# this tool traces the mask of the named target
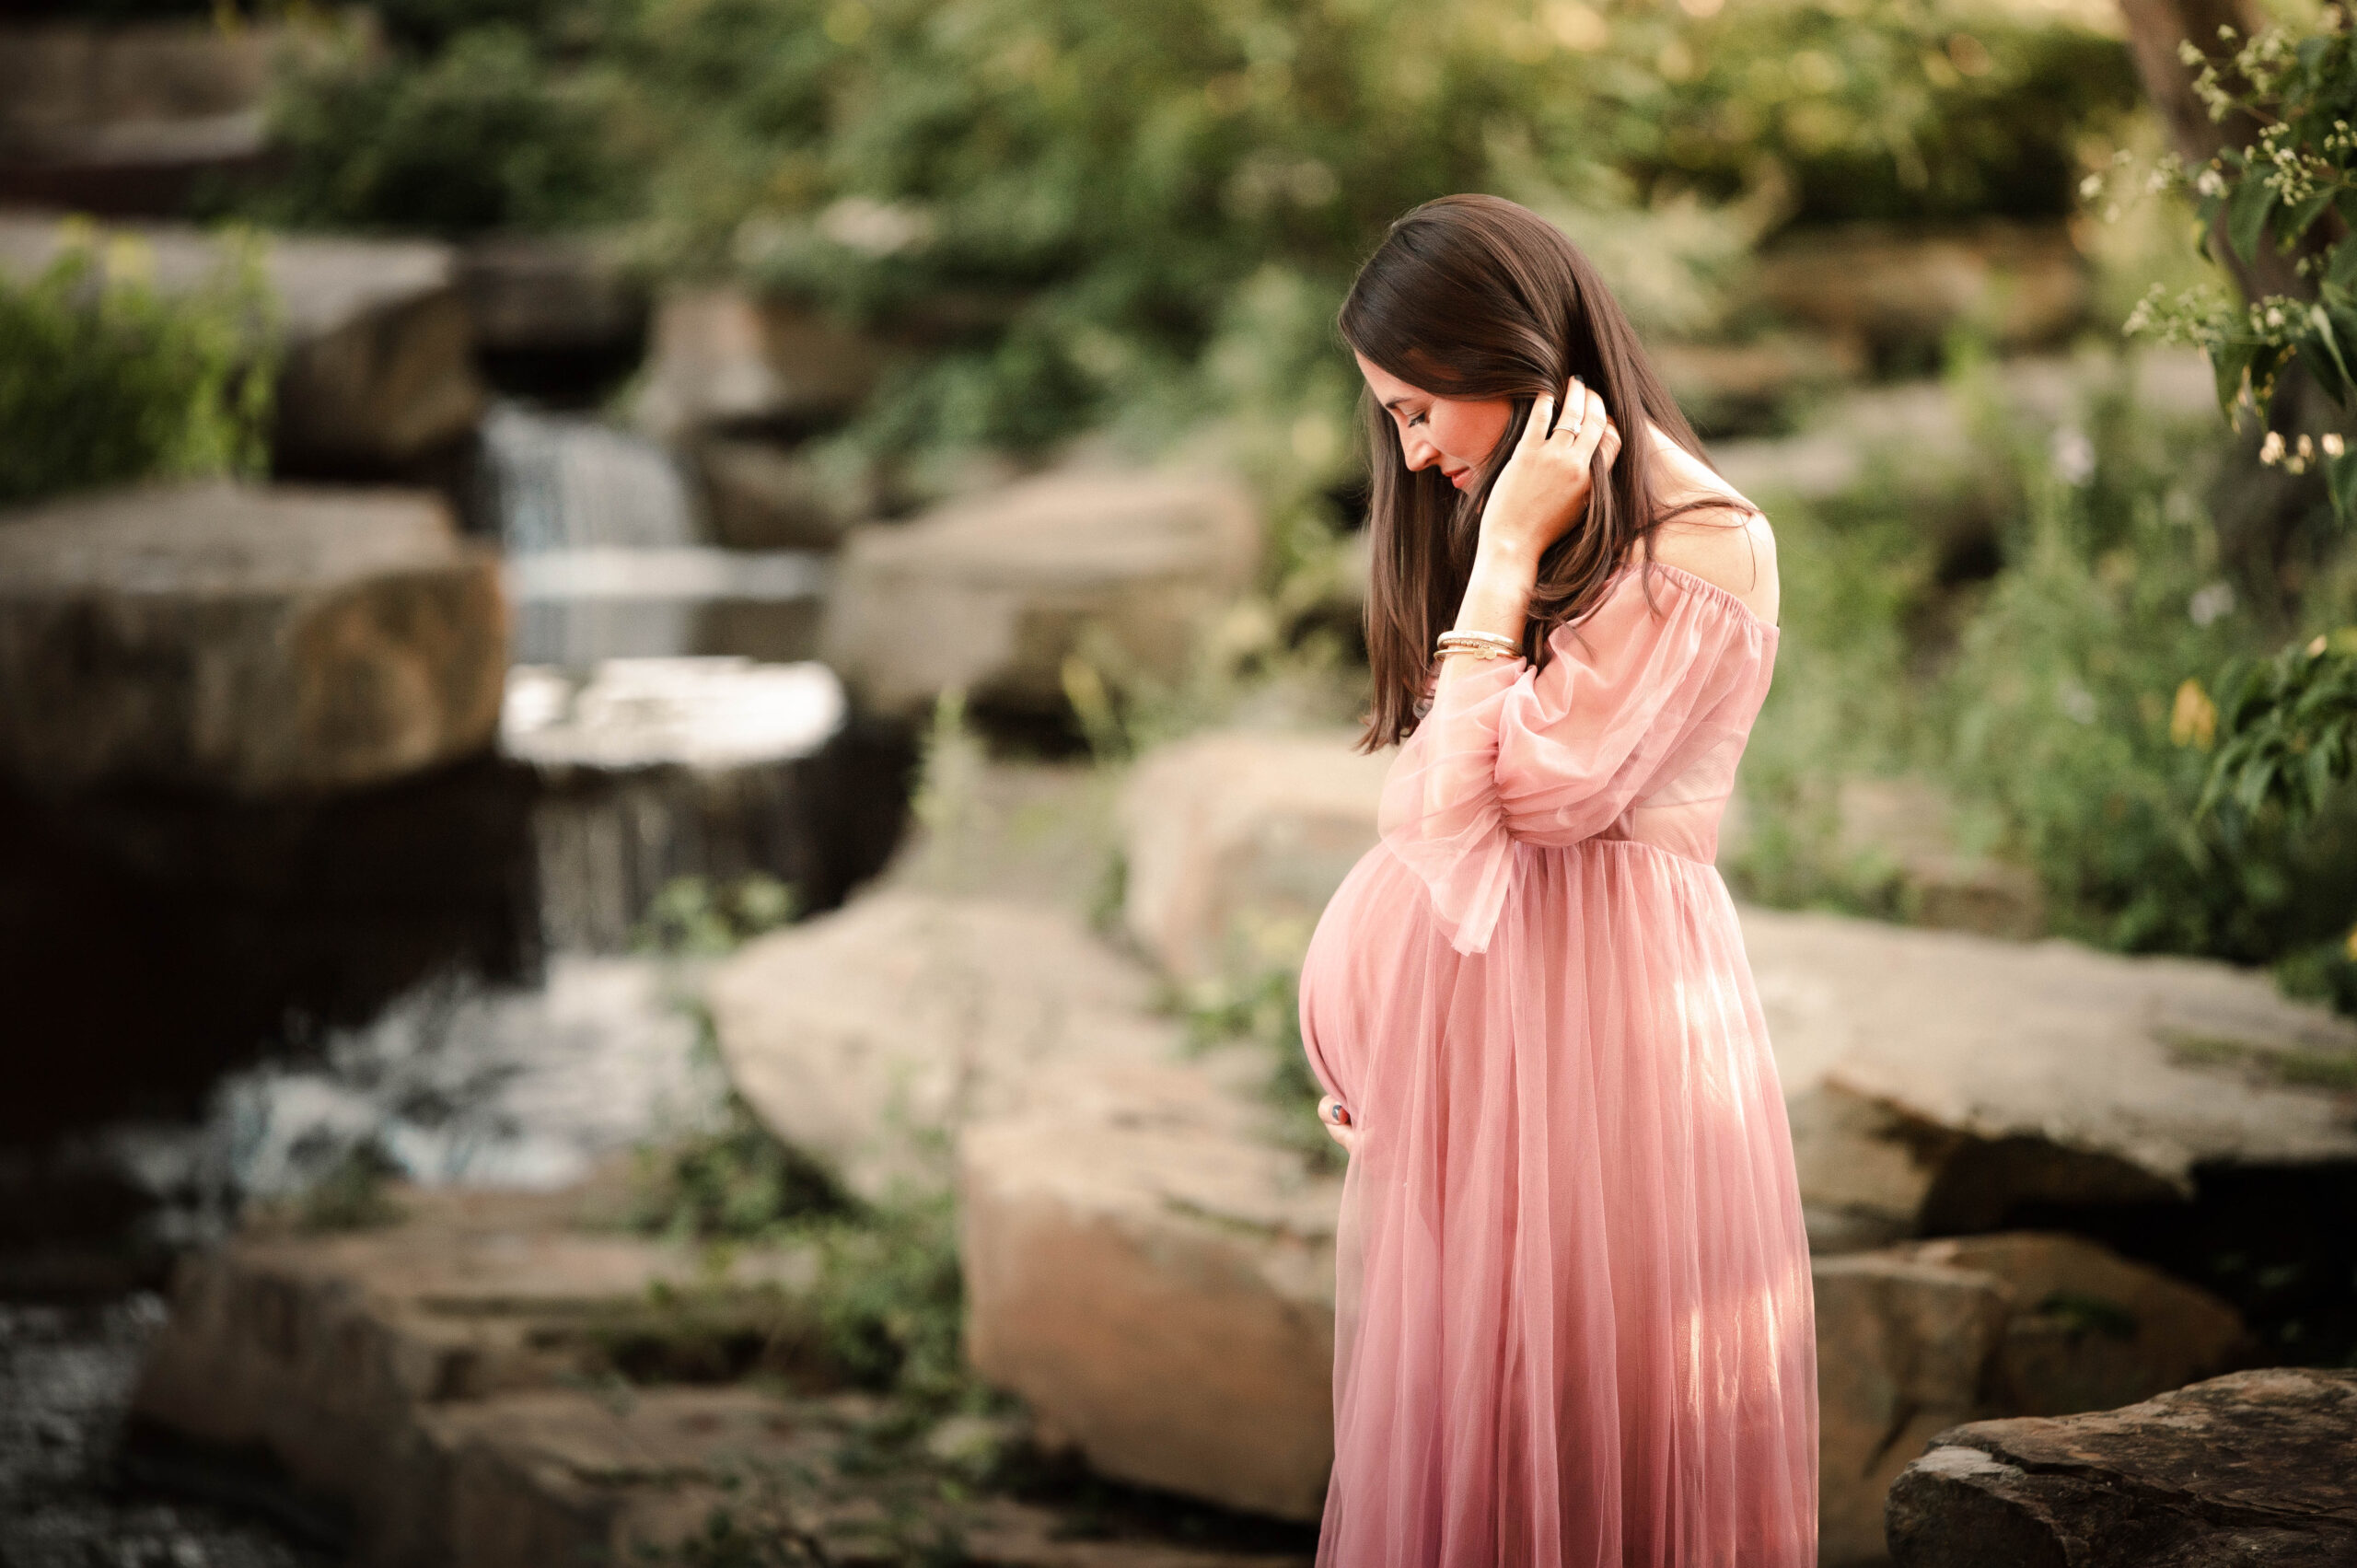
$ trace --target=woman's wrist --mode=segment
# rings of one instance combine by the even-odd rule
[[[1453,629],[1492,633],[1519,641],[1525,629],[1529,599],[1537,579],[1536,554],[1525,555],[1486,541],[1479,548]]]

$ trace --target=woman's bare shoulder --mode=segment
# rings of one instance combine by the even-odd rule
[[[1654,558],[1691,574],[1730,592],[1764,621],[1774,624],[1780,598],[1774,533],[1764,514],[1709,470],[1680,450],[1668,476],[1666,505],[1677,510],[1655,528],[1653,542]]]

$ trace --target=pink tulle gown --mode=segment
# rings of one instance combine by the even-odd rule
[[[1313,1069],[1361,1129],[1345,1183],[1339,1257],[1334,1465],[1318,1552],[1320,1568],[1808,1568],[1816,1557],[1817,1409],[1811,1280],[1782,1098],[1732,903],[1713,865],[1719,818],[1770,679],[1777,633],[1730,593],[1676,567],[1631,565],[1580,623],[1555,631],[1546,668],[1504,659],[1462,669],[1399,754],[1383,797],[1383,834],[1325,911],[1304,969],[1301,1019]]]

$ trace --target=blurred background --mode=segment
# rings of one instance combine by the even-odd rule
[[[1293,1015],[1295,967],[1320,906],[1373,835],[1385,758],[1357,755],[1367,567],[1356,377],[1330,323],[1354,266],[1407,207],[1459,190],[1506,194],[1555,220],[1598,261],[1727,477],[1767,509],[1781,539],[1782,645],[1723,844],[1785,1079],[1818,1278],[1826,1563],[1885,1562],[1884,1494],[1932,1434],[1962,1421],[2107,1410],[2241,1367],[2357,1365],[2357,802],[2295,735],[2227,809],[2202,798],[2269,670],[2340,668],[2357,599],[2329,400],[2290,395],[2235,430],[2219,412],[2259,350],[2204,358],[2243,297],[2324,287],[2266,246],[2203,247],[2227,189],[2183,178],[2236,137],[2204,113],[2178,39],[2325,13],[2129,0],[382,0],[375,5],[19,0],[0,22],[0,1561],[11,1563],[991,1563],[1154,1568],[1306,1562],[1326,1470],[1338,1156],[1316,1129]]]

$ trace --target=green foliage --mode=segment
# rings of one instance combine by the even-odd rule
[[[716,1126],[665,1144],[639,1149],[625,1223],[633,1229],[678,1240],[751,1242],[772,1240],[800,1220],[845,1213],[850,1206],[830,1177],[770,1134],[739,1097],[728,1096]]]
[[[773,877],[757,871],[717,889],[709,878],[699,876],[678,877],[659,890],[650,904],[636,934],[636,945],[643,950],[681,956],[723,957],[749,940],[788,923],[797,911],[794,889]]]
[[[2209,291],[2174,294],[2157,285],[2131,319],[2128,329],[2199,345],[2212,359],[2222,411],[2231,419],[2247,400],[2265,421],[2283,371],[2302,369],[2336,406],[2347,411],[2357,396],[2357,244],[2350,228],[2357,206],[2357,44],[2336,11],[2328,11],[2320,31],[2305,39],[2273,28],[2243,41],[2221,65],[2189,41],[2183,46],[2186,64],[2200,68],[2196,86],[2216,120],[2256,125],[2257,141],[2227,148],[2199,169],[2164,158],[2153,178],[2155,188],[2184,191],[2197,203],[2203,236],[2222,227],[2232,250],[2247,263],[2266,249],[2293,255],[2310,296],[2267,296],[2235,308]],[[2297,471],[2321,467],[2336,508],[2344,518],[2357,512],[2357,450],[2337,433],[2318,445],[2304,435],[2292,446],[2272,435],[2262,458]]]
[[[1408,0],[1177,0],[1155,6],[1027,0],[389,0],[388,59],[358,52],[295,77],[276,116],[292,167],[268,210],[297,221],[468,229],[614,218],[634,224],[647,261],[666,271],[736,275],[915,343],[859,421],[857,442],[889,453],[980,445],[1031,450],[1109,419],[1151,443],[1214,412],[1258,437],[1263,467],[1296,469],[1306,495],[1347,475],[1352,380],[1333,352],[1330,322],[1347,277],[1386,222],[1422,200],[1455,190],[1495,190],[1547,211],[1589,249],[1645,330],[1689,335],[1724,328],[1751,239],[1785,218],[1946,219],[1994,210],[2064,213],[2077,137],[2133,103],[2132,74],[2116,40],[1968,0],[1765,0],[1700,18],[1646,0],[1477,0],[1439,9]]]
[[[1269,1068],[1262,1093],[1276,1115],[1275,1130],[1280,1142],[1299,1153],[1313,1170],[1340,1171],[1346,1162],[1343,1152],[1324,1131],[1316,1111],[1323,1092],[1310,1070],[1299,1025],[1298,964],[1289,962],[1265,963],[1237,981],[1207,982],[1191,987],[1178,999],[1192,1046],[1198,1051],[1239,1041],[1265,1051]]]
[[[1652,183],[1678,180],[1726,200],[1762,179],[1763,166],[1801,220],[1945,221],[1993,214],[2028,218],[2063,216],[2071,208],[2074,142],[2091,130],[2125,117],[2141,97],[2130,59],[2114,40],[1986,6],[1913,3],[1728,5],[1698,22],[1666,7],[1615,8],[1613,54],[1650,62],[1653,73],[1611,72],[1597,87],[1620,102],[1616,123],[1628,145],[1618,160]]]
[[[20,283],[0,273],[0,503],[137,480],[260,473],[265,467],[276,361],[268,338],[273,303],[251,250],[235,242],[217,273],[196,288],[168,294],[153,285],[153,257],[138,242],[83,230],[41,274]]]
[[[553,228],[619,217],[630,211],[633,185],[624,149],[610,119],[615,100],[601,75],[557,71],[531,36],[514,25],[471,26],[424,61],[400,53],[383,59],[354,34],[284,76],[272,106],[273,135],[284,167],[248,204],[253,215],[276,224],[461,235],[494,227]]]
[[[2219,727],[2227,736],[2202,798],[2203,810],[2229,799],[2245,814],[2257,815],[2272,802],[2297,818],[2312,817],[2337,786],[2357,772],[2357,630],[2283,651],[2274,658],[2229,674],[2221,683],[2228,694],[2220,710]]]
[[[405,1211],[391,1197],[388,1188],[401,1175],[401,1167],[373,1138],[352,1146],[329,1171],[307,1188],[295,1201],[292,1219],[300,1230],[320,1233],[347,1232],[382,1227],[400,1222]]]

